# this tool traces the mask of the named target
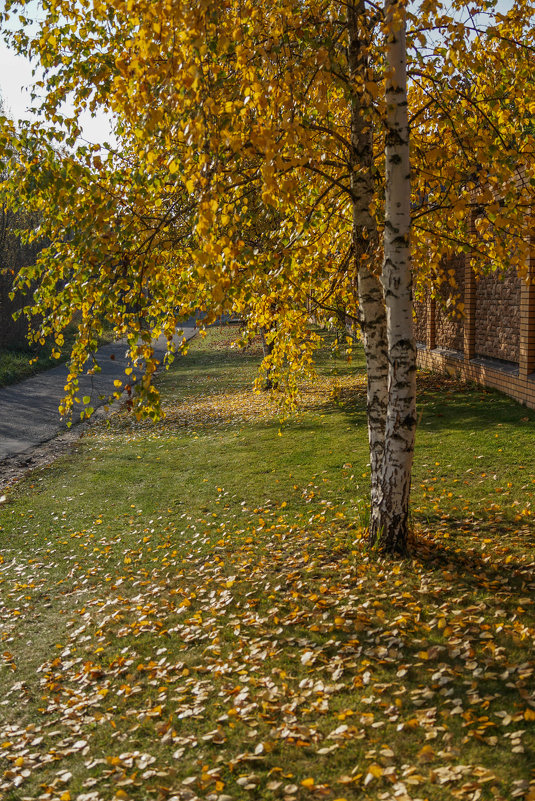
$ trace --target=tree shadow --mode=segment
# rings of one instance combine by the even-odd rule
[[[455,539],[446,541],[419,532],[412,536],[411,551],[415,559],[429,570],[445,570],[451,575],[450,582],[466,589],[482,588],[496,592],[505,592],[509,593],[513,590],[525,590],[526,580],[533,579],[533,566],[514,558],[507,560],[493,558],[491,542],[489,553],[485,554],[473,547],[459,547]],[[501,534],[505,535],[507,528],[503,527]],[[503,538],[497,536],[497,540],[503,542]],[[486,534],[491,533],[485,529]]]

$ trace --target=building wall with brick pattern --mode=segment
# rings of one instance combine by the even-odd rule
[[[435,316],[436,320],[435,331],[436,347],[458,351],[463,351],[464,329],[464,321],[463,316],[459,309],[459,303],[463,303],[464,293],[464,285],[465,263],[464,257],[458,257],[450,261],[446,267],[446,274],[453,280],[440,287],[435,305]]]
[[[475,352],[477,356],[499,359],[519,363],[520,307],[521,282],[514,271],[509,271],[499,278],[494,275],[480,276],[476,281],[476,303],[475,316],[476,320],[475,337]]]
[[[444,322],[444,312],[440,310],[440,301],[428,297],[425,306],[425,318],[417,319],[422,314],[421,305],[416,307],[417,331],[427,331],[426,339],[420,335],[417,362],[419,367],[447,373],[500,390],[525,405],[535,409],[535,239],[529,268],[530,282],[520,279],[511,270],[500,281],[495,275],[477,279],[469,267],[460,261],[455,265],[456,275],[464,304],[464,317],[462,322]],[[457,353],[444,353],[445,349]],[[464,280],[459,274],[464,271]]]
[[[427,325],[427,300],[415,299],[414,304],[415,340],[420,343],[426,343],[427,339],[426,337]]]

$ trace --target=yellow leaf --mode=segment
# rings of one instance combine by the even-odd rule
[[[60,801],[71,801],[71,796],[69,791],[66,791],[62,793],[60,797]]]
[[[310,777],[303,780],[301,783],[302,786],[307,788],[311,788],[315,785],[315,781],[314,778]]]
[[[369,773],[376,778],[380,778],[383,774],[383,768],[379,765],[376,763],[372,763],[372,764],[368,766],[368,773]]]
[[[435,755],[433,748],[429,745],[424,745],[418,753],[417,757],[420,762],[428,762],[433,760]]]
[[[120,387],[122,386],[122,382],[120,380],[116,379],[115,381],[114,379],[114,386],[116,387]]]
[[[524,713],[524,719],[528,721],[535,721],[535,710],[531,709],[532,708],[527,708]]]
[[[380,93],[379,86],[374,82],[366,82],[365,85],[367,91],[371,94],[373,98],[377,98],[378,97]]]

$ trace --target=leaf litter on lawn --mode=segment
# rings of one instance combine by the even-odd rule
[[[72,532],[68,543],[59,527],[41,546],[29,541],[26,552],[6,549],[2,573],[2,698],[0,702],[0,791],[8,801],[43,800],[157,799],[223,801],[230,799],[445,799],[534,799],[535,725],[533,558],[520,529],[515,558],[500,540],[483,551],[474,535],[447,540],[437,532],[417,530],[413,557],[401,563],[378,560],[363,547],[362,532],[341,508],[311,505],[305,492],[300,513],[290,513],[284,500],[266,502],[239,516],[220,513],[226,490],[220,485],[214,493],[215,522],[208,513],[146,520],[134,510],[128,537],[92,512],[93,525]],[[234,418],[226,392],[198,401],[191,399],[192,430],[229,425]],[[266,416],[279,414],[262,395],[238,412],[241,426],[256,420],[255,402]],[[120,420],[92,436],[89,453],[95,453],[128,424]],[[131,448],[144,436],[155,437],[155,427],[141,424],[131,432]],[[24,637],[35,642],[35,653],[23,651]],[[188,401],[181,400],[179,420],[187,416]]]

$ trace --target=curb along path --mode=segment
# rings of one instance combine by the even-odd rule
[[[17,384],[0,389],[0,460],[23,454],[52,439],[67,429],[66,421],[61,420],[58,408],[63,395],[68,373],[67,365],[60,365],[52,369],[36,375]],[[119,342],[101,347],[95,355],[102,372],[89,376],[81,375],[79,381],[79,397],[89,395],[91,399],[90,405],[95,409],[104,404],[109,396],[115,391],[114,380],[126,378],[124,371],[129,363],[125,356],[125,345]],[[162,360],[166,350],[166,339],[162,336],[154,344],[156,357]],[[196,328],[189,326],[182,329],[188,342],[196,333]],[[78,423],[83,406],[72,412],[73,424]]]

